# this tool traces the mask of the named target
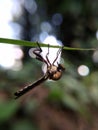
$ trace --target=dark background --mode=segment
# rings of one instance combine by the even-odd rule
[[[23,68],[19,71],[5,70],[0,67],[0,129],[2,130],[6,129],[11,130],[98,130],[98,110],[97,112],[98,104],[98,51],[74,51],[63,50],[62,56],[64,61],[64,65],[66,69],[62,77],[59,81],[55,82],[46,82],[40,85],[36,88],[24,96],[17,100],[14,100],[13,93],[21,87],[26,85],[36,80],[42,76],[41,63],[35,59],[30,58],[28,54],[30,47],[22,47],[23,53],[24,51],[24,56],[22,60],[23,64]],[[32,12],[29,8],[30,4],[33,0],[25,1],[28,6],[22,5],[23,13],[18,17],[14,15],[14,19],[13,23],[17,23],[22,27],[22,31],[20,35],[21,39],[29,41],[40,41],[39,36],[42,31],[40,28],[42,22],[46,21],[51,25],[52,29],[47,33],[50,35],[54,35],[57,39],[61,40],[64,45],[69,47],[90,48],[97,48],[98,44],[98,36],[96,37],[98,26],[98,1],[96,0],[61,0],[35,0],[37,7],[36,11]],[[82,76],[78,73],[77,68],[82,65],[86,65],[89,69],[90,73],[86,76]],[[96,56],[94,61],[94,56],[95,52],[96,52]],[[54,17],[55,14],[58,17]]]

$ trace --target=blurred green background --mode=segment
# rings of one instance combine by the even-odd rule
[[[63,43],[63,45],[70,47],[89,48],[96,48],[96,51],[68,51],[63,50],[62,55],[64,65],[66,69],[62,77],[59,81],[55,82],[46,82],[40,85],[36,88],[17,100],[14,100],[14,92],[28,84],[31,83],[39,78],[43,75],[41,68],[42,64],[41,62],[34,59],[29,56],[29,51],[30,47],[18,47],[20,50],[22,55],[20,59],[16,58],[15,65],[7,68],[0,63],[0,129],[3,130],[7,129],[8,130],[85,130],[98,130],[98,110],[97,112],[98,104],[98,49],[97,51],[98,43],[98,0],[61,0],[63,1],[55,0],[52,1],[48,0],[4,0],[5,3],[3,8],[6,14],[10,4],[11,6],[11,10],[10,15],[7,15],[8,20],[10,18],[9,24],[13,31],[13,34],[9,35],[8,28],[5,27],[6,32],[2,35],[3,30],[2,26],[4,22],[0,23],[0,37],[10,38],[21,39],[29,41],[40,41],[42,42],[45,37],[51,35],[55,37]],[[8,49],[4,45],[4,54],[9,54]],[[2,18],[1,16],[5,17],[2,12],[0,15],[1,22]],[[0,6],[3,6],[2,1],[0,1]],[[0,53],[0,59],[4,55]],[[4,61],[8,60],[4,57]]]

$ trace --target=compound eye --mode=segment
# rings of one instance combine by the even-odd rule
[[[65,70],[65,68],[62,64],[58,64],[58,70]]]
[[[50,75],[49,79],[54,80],[55,81],[60,79],[62,75],[62,72],[58,71],[52,75]]]

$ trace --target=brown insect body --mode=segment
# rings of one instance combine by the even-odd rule
[[[59,80],[61,78],[62,74],[62,72],[65,68],[60,64],[57,65],[59,66],[51,65],[49,68],[48,66],[47,73],[49,73],[49,79],[54,80]]]
[[[38,80],[34,82],[34,83],[30,85],[25,87],[22,89],[14,93],[15,97],[15,99],[16,99],[23,95],[40,84],[46,80],[48,79],[53,80],[55,81],[60,79],[62,75],[62,73],[65,69],[62,64],[57,63],[57,65],[54,65],[55,61],[56,62],[59,55],[61,51],[61,49],[59,49],[57,53],[57,57],[54,59],[53,63],[50,63],[49,58],[48,60],[49,48],[49,44],[48,47],[48,52],[46,56],[46,59],[43,58],[40,53],[42,52],[42,50],[37,42],[39,48],[36,49],[32,52],[35,54],[36,58],[37,59],[43,62],[47,65],[47,70],[43,77],[42,77]]]

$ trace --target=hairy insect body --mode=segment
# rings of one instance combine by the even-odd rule
[[[49,75],[49,79],[54,80],[59,80],[61,78],[63,70],[66,69],[60,64],[57,65],[59,66],[51,65],[52,66],[48,67],[47,72]]]

